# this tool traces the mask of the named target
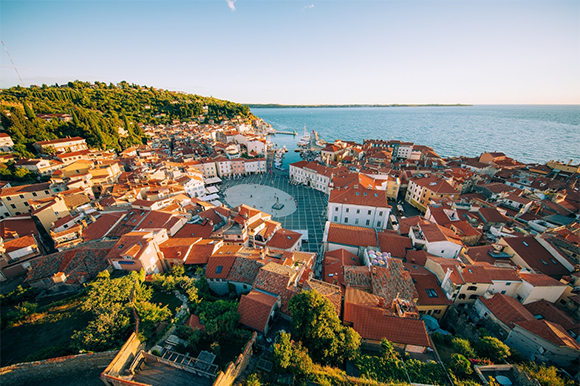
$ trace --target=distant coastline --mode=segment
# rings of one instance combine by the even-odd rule
[[[293,105],[271,104],[246,104],[244,103],[242,104],[251,108],[335,108],[356,107],[354,108],[363,107],[367,108],[370,107],[471,107],[474,105],[468,104],[332,104],[310,105]]]

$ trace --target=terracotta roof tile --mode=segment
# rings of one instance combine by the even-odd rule
[[[346,245],[367,247],[368,246],[377,246],[377,235],[375,229],[345,225],[343,224],[329,223],[329,228],[327,240],[331,243]]]
[[[567,347],[575,350],[580,351],[580,344],[573,339],[560,325],[544,320],[538,320],[534,319],[525,321],[517,322],[515,324],[537,336],[538,336],[550,342],[559,347]]]
[[[537,320],[539,315],[543,319],[560,325],[567,331],[571,330],[578,336],[580,336],[580,324],[575,320],[562,311],[552,303],[542,299],[538,301],[526,304],[524,306]]]
[[[260,332],[264,332],[268,322],[272,309],[278,300],[277,296],[273,296],[253,289],[250,293],[241,296],[238,311],[241,315],[240,322],[245,325]]]
[[[363,339],[378,341],[385,338],[395,343],[429,347],[430,343],[423,320],[417,319],[396,317],[385,314],[385,310],[379,307],[372,305],[376,299],[378,305],[378,297],[347,287],[347,295],[345,299],[345,303],[344,320],[353,324],[353,328],[360,334]],[[348,293],[352,291],[358,291],[358,296],[354,296]],[[361,304],[354,303],[359,301]]]
[[[391,256],[403,259],[406,255],[407,250],[412,250],[412,240],[408,237],[401,236],[395,233],[388,231],[383,231],[378,233],[378,243],[379,249],[383,252],[387,252],[391,254]]]
[[[490,299],[486,299],[483,297],[479,297],[479,300],[489,309],[492,314],[509,328],[513,328],[512,324],[519,321],[533,320],[534,316],[521,304],[514,298],[501,294],[496,293]]]
[[[547,275],[543,274],[536,274],[520,273],[521,279],[531,284],[535,287],[539,287],[562,286],[566,285],[553,278]]]

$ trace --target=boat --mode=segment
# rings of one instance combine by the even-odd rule
[[[298,146],[305,147],[310,145],[310,135],[306,130],[306,126],[304,126],[304,134],[297,143]]]

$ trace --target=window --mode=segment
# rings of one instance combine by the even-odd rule
[[[345,212],[346,210],[346,213],[349,213],[349,208],[346,208]]]
[[[357,209],[356,213],[359,214],[360,214],[360,209]]]
[[[441,310],[437,309],[436,311],[435,309],[433,313],[436,315],[441,314]]]
[[[48,195],[51,193],[47,190],[45,190],[44,193]]]
[[[507,286],[511,286],[511,282],[507,282],[506,285]]]
[[[218,274],[220,274],[222,272],[223,268],[223,266],[219,265],[221,266],[217,266],[215,273]]]
[[[35,197],[38,195],[36,194],[38,193],[34,192],[31,194]]]
[[[16,208],[15,204],[11,204],[11,206],[14,210]]]
[[[11,201],[11,197],[6,197],[8,201]]]
[[[371,215],[372,211],[371,213],[371,210],[368,210],[368,215]]]
[[[438,296],[435,290],[433,289],[426,289],[427,294],[429,298],[437,298]]]
[[[500,292],[502,293],[501,294],[505,295],[506,291],[504,290]]]
[[[24,199],[24,195],[20,194],[19,197],[22,199]]]
[[[475,291],[477,290],[477,286],[470,286],[466,289],[469,291]]]
[[[334,222],[338,222],[338,217],[336,216],[334,216]]]
[[[379,211],[379,216],[383,216],[383,211]]]
[[[30,205],[26,202],[22,203],[25,204],[23,205],[27,207]]]
[[[370,225],[370,221],[368,218],[366,221],[366,225],[369,226]]]
[[[477,299],[477,295],[472,295],[468,298],[470,299],[474,300],[472,299]]]
[[[338,211],[338,207],[335,207],[335,211]]]
[[[441,250],[441,254],[445,253],[445,251],[443,250]]]
[[[377,227],[381,227],[381,221],[378,221],[377,223]]]
[[[345,217],[344,222],[347,223],[348,223],[348,217]]]
[[[355,219],[355,225],[358,225],[359,223],[359,219],[357,219],[359,218]]]
[[[458,297],[458,299],[465,299],[466,297],[466,295],[464,294],[460,294]]]

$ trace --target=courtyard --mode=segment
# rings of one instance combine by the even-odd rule
[[[301,185],[290,184],[287,175],[277,174],[265,174],[263,175],[254,175],[233,179],[223,179],[220,195],[220,199],[230,207],[234,207],[241,204],[245,204],[272,215],[273,220],[281,223],[282,227],[291,230],[308,232],[308,242],[303,242],[302,249],[306,251],[319,253],[318,260],[322,259],[320,253],[326,217],[328,197],[323,193]],[[277,211],[271,207],[278,202],[285,206]]]

